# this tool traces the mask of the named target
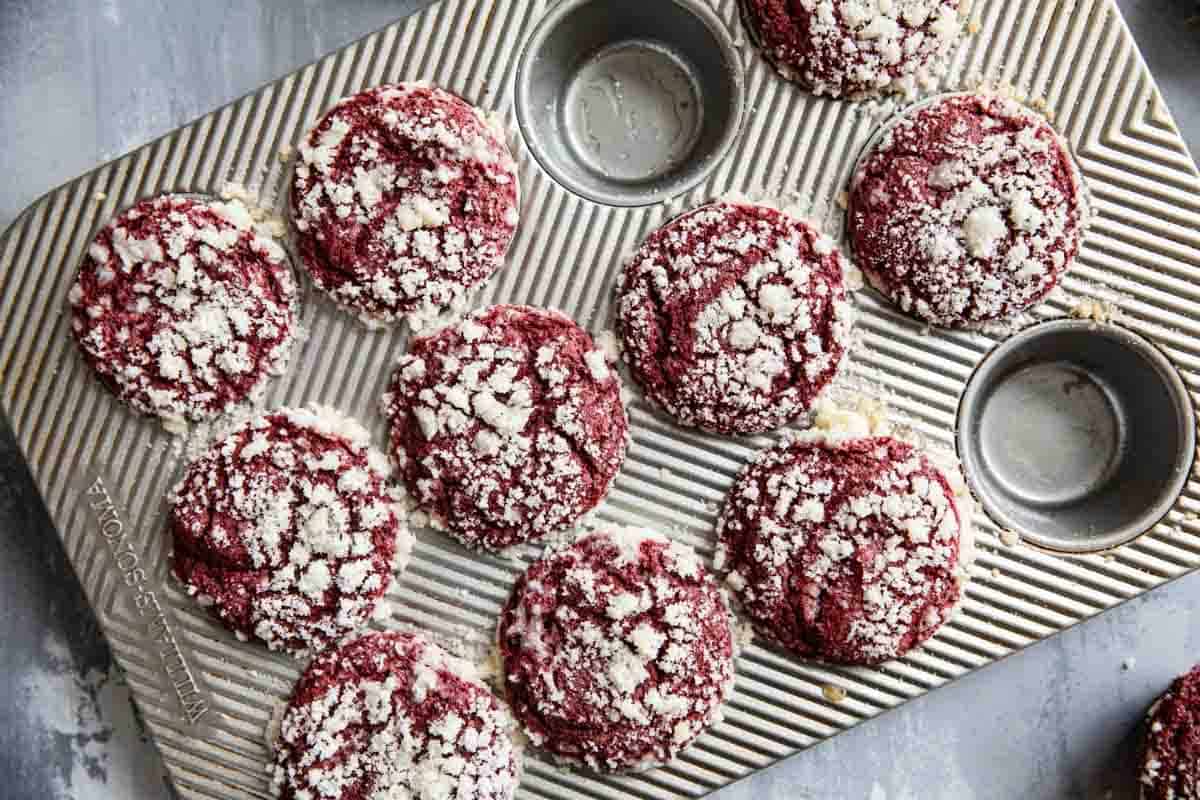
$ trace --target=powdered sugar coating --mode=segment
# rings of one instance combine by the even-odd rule
[[[1200,664],[1178,678],[1153,706],[1147,718],[1147,729],[1143,746],[1140,779],[1142,800],[1194,800],[1200,797]]]
[[[641,529],[608,528],[585,535],[569,547],[547,554],[520,576],[499,621],[498,635],[508,696],[516,715],[533,744],[564,761],[606,771],[640,769],[670,761],[716,719],[733,686],[733,645],[728,612],[717,586],[692,549]]]
[[[284,249],[257,226],[243,204],[176,195],[165,195],[141,201],[115,218],[96,233],[69,293],[73,334],[85,359],[103,383],[136,410],[174,422],[207,419],[252,395],[270,376],[283,374],[295,339],[297,289]]]
[[[727,580],[761,635],[802,657],[849,664],[875,664],[900,656],[929,638],[948,618],[960,597],[960,518],[952,488],[944,475],[910,443],[888,437],[852,438],[810,432],[760,451],[738,476],[730,491],[718,522],[717,569],[728,573]]]
[[[291,198],[298,245],[306,268],[317,286],[369,321],[387,323],[406,317],[418,322],[448,310],[463,311],[470,292],[500,267],[518,222],[517,166],[498,127],[458,96],[424,83],[402,83],[370,89],[344,99],[326,113],[300,144]]]
[[[834,376],[849,340],[853,314],[844,289],[845,262],[832,240],[809,225],[773,208],[721,200],[690,211],[652,233],[627,263],[618,282],[617,327],[627,364],[649,399],[683,424],[726,435],[756,433],[780,427],[806,411]]]
[[[383,407],[391,423],[391,452],[411,496],[442,527],[468,546],[496,550],[570,528],[602,501],[625,458],[629,438],[628,421],[621,399],[619,380],[611,358],[575,322],[558,312],[525,306],[501,305],[478,310],[456,325],[411,341],[408,353],[400,359]]]
[[[933,81],[946,67],[949,54],[962,32],[963,25],[956,0],[743,0],[747,21],[766,56],[786,78],[797,81],[816,94],[856,99],[891,92],[910,94]]]
[[[283,717],[274,758],[273,789],[281,800],[508,800],[513,797],[520,777],[519,756],[510,734],[515,725],[510,713],[479,683],[469,665],[447,655],[441,648],[419,637],[395,632],[369,634],[324,652],[313,661],[298,681]]]
[[[169,524],[174,546],[172,565],[175,576],[235,633],[299,655],[333,643],[364,625],[391,583],[393,571],[405,568],[414,541],[386,484],[387,458],[371,447],[366,431],[357,423],[328,408],[314,405],[303,409],[281,409],[257,416],[235,428],[190,465],[172,494]]]
[[[1014,101],[998,96],[977,94],[944,96],[902,117],[863,160],[852,180],[848,218],[856,263],[875,287],[904,310],[934,324],[955,327],[1008,318],[1034,305],[1049,294],[1072,263],[1079,246],[1084,202],[1081,185],[1064,144],[1047,122]]]

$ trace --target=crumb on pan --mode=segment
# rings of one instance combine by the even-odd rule
[[[831,684],[827,684],[822,687],[822,694],[829,702],[838,704],[844,701],[847,697],[847,692],[844,688]]]

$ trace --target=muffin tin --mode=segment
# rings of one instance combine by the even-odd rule
[[[1189,477],[1195,454],[1195,411],[1184,383],[1166,357],[1146,339],[1116,326],[1078,320],[1051,320],[1035,325],[1004,341],[985,357],[967,384],[959,403],[957,447],[968,482],[992,519],[1038,546],[1067,553],[1095,552],[1116,548],[1149,530],[1170,511]]]
[[[644,0],[601,25],[570,21],[590,3],[445,0],[55,190],[27,209],[0,239],[0,385],[6,410],[54,521],[182,798],[267,797],[265,727],[302,665],[231,637],[167,578],[164,498],[203,432],[181,440],[129,412],[92,379],[70,340],[64,302],[74,271],[97,226],[136,199],[169,190],[219,194],[229,182],[250,186],[259,205],[284,210],[290,167],[279,157],[337,98],[390,80],[427,78],[507,117],[521,164],[524,215],[506,267],[485,285],[475,304],[506,301],[558,307],[595,332],[609,327],[613,283],[621,259],[649,230],[683,209],[729,192],[795,197],[802,211],[832,231],[843,224],[838,199],[860,150],[881,122],[871,106],[819,99],[780,79],[747,42],[733,0]],[[1061,291],[1029,315],[1029,322],[1066,317],[1079,298],[1117,300],[1121,327],[1093,320],[1028,329],[1074,331],[1081,343],[1059,353],[1033,335],[929,331],[866,291],[859,293],[858,343],[841,389],[882,396],[902,422],[936,449],[953,450],[961,395],[965,416],[957,443],[966,466],[987,462],[971,479],[987,511],[1017,531],[980,519],[976,573],[959,614],[924,648],[875,670],[801,663],[754,643],[739,658],[737,689],[722,721],[668,767],[622,778],[570,773],[530,758],[521,792],[526,798],[700,796],[1200,565],[1200,486],[1190,473],[1194,398],[1200,366],[1200,177],[1111,1],[976,0],[972,12],[982,31],[962,41],[942,88],[960,88],[981,78],[1015,85],[1046,102],[1091,188],[1097,218]],[[1025,487],[1010,485],[1015,466],[994,454],[991,424],[1015,418],[1027,440],[1041,439],[1037,419],[1009,412],[1039,371],[1085,373],[1090,389],[1069,395],[1068,419],[1090,408],[1098,435],[1117,455],[1099,465],[1077,441],[1052,452],[1077,473],[1075,501],[1102,494],[1127,461],[1139,467],[1137,419],[1150,415],[1161,429],[1171,471],[1117,530],[1083,538]],[[711,556],[717,506],[743,460],[767,438],[729,439],[679,429],[638,399],[632,405],[633,446],[600,517],[617,523],[654,525]],[[307,339],[285,377],[269,385],[266,405],[326,402],[360,418],[382,443],[385,425],[376,405],[406,334],[369,331],[308,288],[302,302]],[[513,579],[538,551],[526,546],[507,559],[469,554],[438,533],[423,531],[410,568],[391,594],[390,627],[416,624],[445,638],[485,648]],[[580,128],[563,106],[605,69],[641,74],[668,76],[668,95],[700,106],[676,146],[638,160],[578,152]],[[1124,401],[1118,374],[1152,377],[1162,389],[1152,408]],[[638,88],[647,113],[659,108],[652,81]],[[1088,362],[1104,345],[1123,355]],[[1048,402],[1044,424],[1065,408]]]

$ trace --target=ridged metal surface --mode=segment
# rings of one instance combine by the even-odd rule
[[[543,2],[445,0],[54,191],[26,211],[0,241],[0,378],[5,406],[47,505],[182,797],[223,799],[267,796],[264,724],[298,673],[299,664],[231,638],[167,579],[162,498],[183,467],[184,453],[158,425],[135,417],[92,381],[69,338],[65,294],[91,234],[114,210],[166,189],[216,193],[229,181],[260,188],[264,203],[282,208],[288,168],[276,159],[338,97],[381,82],[425,77],[512,118],[511,86],[519,42],[546,6]],[[1068,295],[1118,295],[1125,323],[1156,340],[1176,363],[1194,394],[1200,373],[1200,178],[1115,7],[1106,0],[975,2],[982,32],[962,44],[944,87],[960,87],[980,77],[1021,87],[1031,97],[1042,97],[1077,154],[1099,215],[1064,286]],[[562,772],[530,759],[522,790],[525,798],[699,796],[1200,565],[1200,485],[1192,481],[1172,514],[1152,532],[1108,556],[1066,558],[1001,544],[994,528],[981,524],[979,566],[960,614],[922,650],[879,669],[826,668],[797,662],[753,645],[739,658],[737,690],[724,720],[671,765],[639,776],[601,779]],[[836,227],[841,213],[835,202],[857,153],[878,121],[854,105],[818,100],[779,79],[745,46],[749,114],[741,140],[705,183],[668,208],[611,209],[573,197],[544,176],[522,150],[523,221],[505,269],[490,281],[477,302],[514,301],[561,308],[595,330],[607,327],[612,280],[621,258],[650,228],[681,208],[727,192],[796,192],[811,199],[814,216]],[[756,444],[680,431],[636,401],[633,406],[634,444],[601,517],[657,525],[709,555],[716,508],[737,469]],[[980,334],[928,333],[862,292],[860,336],[849,379],[873,386],[907,422],[936,446],[951,448],[957,395],[973,366],[996,339]],[[360,416],[382,442],[384,426],[375,404],[404,338],[397,332],[371,333],[309,292],[303,314],[310,336],[286,377],[271,385],[269,405],[319,400]],[[468,555],[437,534],[423,534],[413,565],[392,594],[396,623],[415,623],[447,636],[486,639],[513,578],[535,551],[528,547],[514,561]],[[744,43],[733,0],[720,0],[717,10]],[[846,701],[831,705],[821,691],[830,682],[848,689]],[[191,726],[173,684],[204,715]],[[1037,309],[1038,317],[1062,315],[1070,301],[1060,299]]]

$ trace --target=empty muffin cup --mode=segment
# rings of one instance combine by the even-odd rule
[[[1118,326],[1061,319],[1034,325],[997,346],[985,357],[967,383],[958,408],[957,447],[967,481],[993,522],[1018,534],[1031,545],[1066,553],[1098,552],[1120,546],[1152,528],[1169,511],[1187,483],[1195,450],[1195,419],[1192,403],[1179,375],[1163,353],[1144,338]]]
[[[516,111],[524,140],[540,166],[563,187],[594,202],[615,206],[647,205],[680,193],[702,181],[736,139],[744,105],[741,60],[722,21],[703,0],[563,0],[549,10],[524,45],[516,77]]]

